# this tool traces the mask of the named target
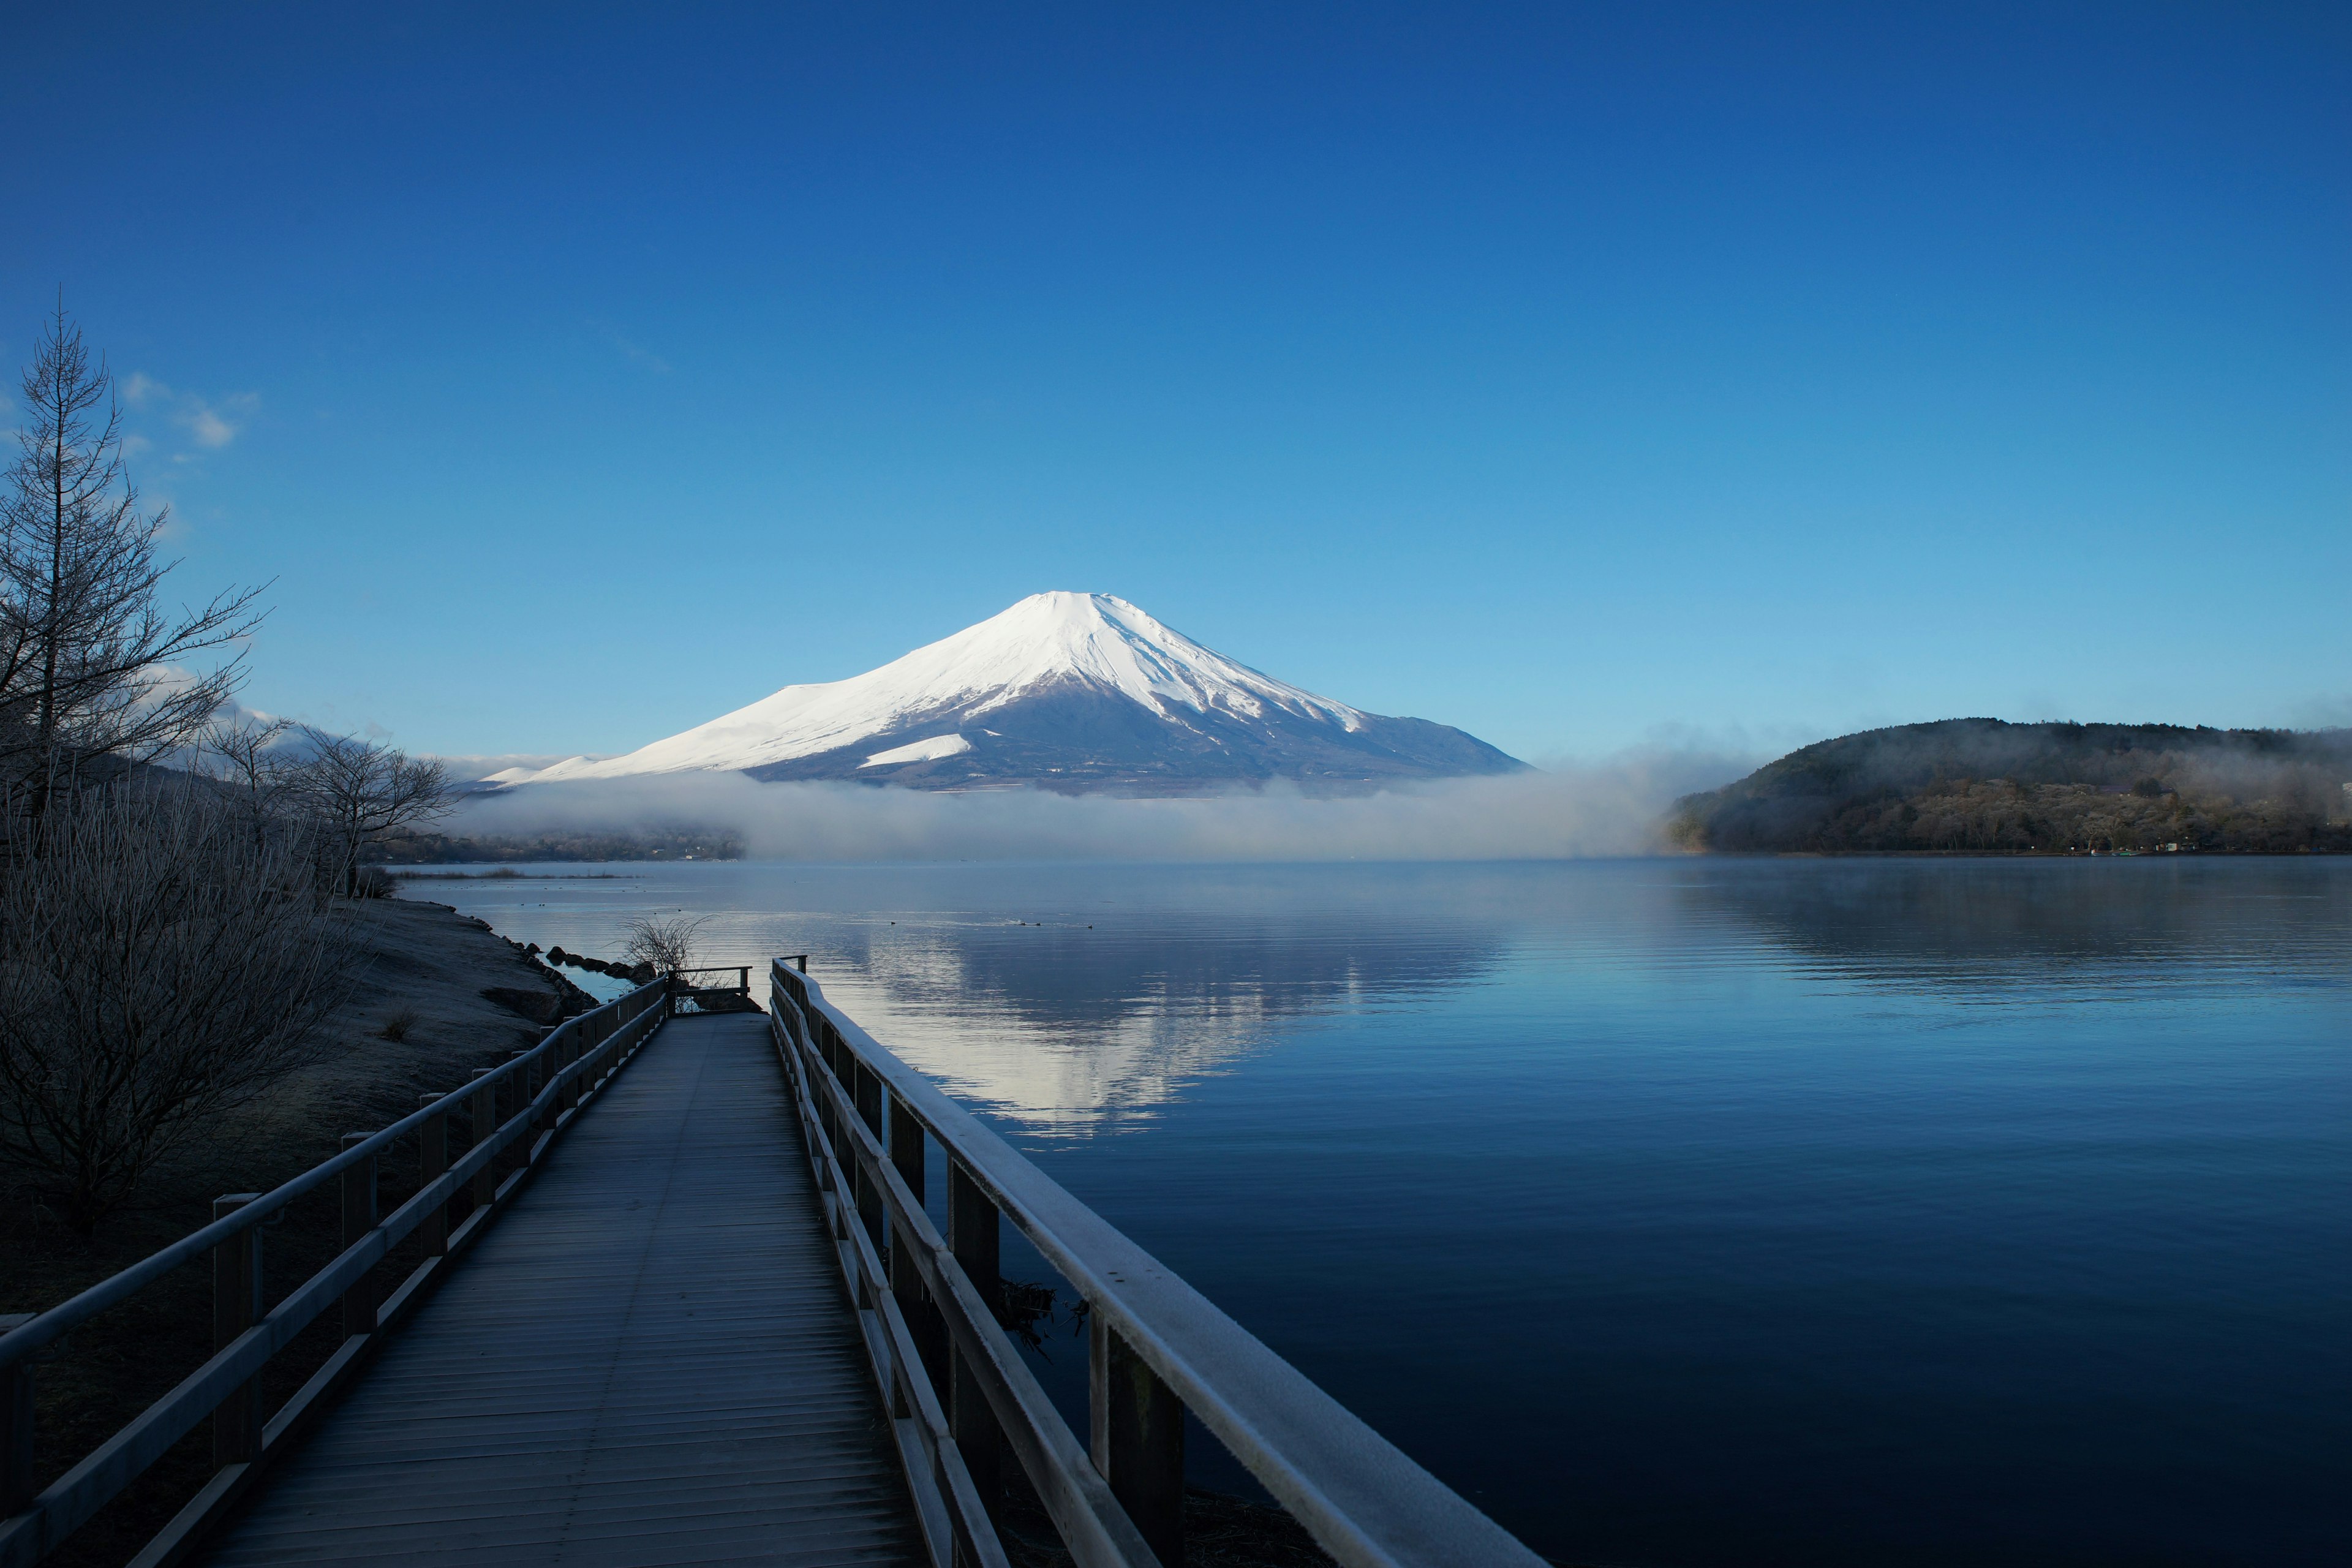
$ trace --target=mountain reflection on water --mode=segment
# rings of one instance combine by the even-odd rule
[[[2321,967],[2352,928],[2352,879],[2306,859],[1756,859],[1553,864],[1260,867],[960,865],[821,867],[735,864],[635,868],[622,882],[434,884],[511,936],[616,953],[625,920],[650,906],[704,914],[707,963],[753,965],[755,991],[772,953],[807,950],[826,994],[909,1062],[1013,1128],[1039,1136],[1083,1136],[1147,1126],[1195,1085],[1334,1016],[1428,1004],[1527,963],[1577,976],[1589,994],[1649,979],[1654,1002],[1724,970],[1766,970],[1968,1004],[2044,1003],[2146,987],[2258,985]]]
[[[1060,897],[1043,897],[1021,869],[957,878],[966,908],[903,910],[881,922],[861,915],[832,921],[812,963],[828,994],[903,1057],[960,1096],[1031,1134],[1076,1136],[1141,1127],[1202,1079],[1225,1072],[1318,1016],[1419,996],[1470,983],[1491,971],[1508,943],[1508,925],[1471,898],[1449,919],[1421,921],[1408,936],[1367,921],[1353,901],[1306,895],[1287,878],[1234,871],[1171,875],[1163,868],[1105,868],[1089,879],[1058,878]]]
[[[707,916],[711,963],[806,951],[830,998],[1031,1152],[1043,1168],[1434,1472],[1555,1561],[1670,1564],[2336,1563],[2352,1530],[2341,1480],[2352,1444],[2352,860],[1691,859],[1477,866],[631,866],[634,882],[438,883],[425,889],[518,938],[609,954],[632,914],[684,909]],[[1035,1365],[1076,1430],[1087,1425],[1082,1350]],[[1187,1466],[1207,1486],[1244,1485],[1213,1442],[1196,1433]]]

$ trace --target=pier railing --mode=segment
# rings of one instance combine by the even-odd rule
[[[1079,1568],[1174,1568],[1182,1562],[1183,1415],[1192,1413],[1339,1564],[1360,1568],[1538,1568],[1540,1560],[1064,1189],[824,998],[819,984],[781,960],[771,966],[771,1026],[790,1074],[841,1260],[935,1564],[991,1568],[1006,1561],[992,1525],[1004,1458],[1017,1462]],[[1011,1221],[1088,1304],[1090,1440],[1081,1447],[998,1321],[1000,1218]],[[933,1143],[945,1157],[948,1234],[942,1237],[924,1209],[925,1166]]]
[[[751,997],[751,966],[683,969],[671,973],[670,1005],[673,1016],[693,1012],[748,1012],[760,1010]]]
[[[209,1417],[215,1472],[200,1491],[131,1562],[131,1568],[169,1568],[247,1490],[263,1468],[291,1443],[534,1173],[581,1110],[662,1025],[667,981],[658,980],[554,1028],[544,1040],[449,1094],[425,1095],[417,1111],[373,1134],[347,1134],[341,1152],[269,1192],[216,1198],[213,1223],[55,1308],[22,1321],[0,1336],[0,1568],[30,1568]],[[182,1266],[211,1255],[215,1354],[44,1489],[34,1494],[34,1381],[38,1353],[69,1331]],[[333,1182],[340,1187],[342,1251],[265,1311],[263,1229],[294,1201]],[[265,1366],[310,1323],[340,1304],[343,1341],[278,1412],[264,1415],[258,1379]],[[388,1216],[378,1217],[378,1160],[412,1134],[418,1152],[419,1190]],[[423,1259],[379,1301],[370,1272],[411,1235],[422,1235]],[[470,1147],[452,1161],[449,1134],[453,1116],[466,1122]],[[493,1166],[511,1148],[521,1162],[501,1180]],[[453,1208],[462,1193],[472,1209],[453,1227]]]

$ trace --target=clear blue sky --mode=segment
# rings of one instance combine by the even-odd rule
[[[2352,721],[2352,6],[2033,5],[1528,7],[10,7],[0,122],[0,354],[18,365],[56,288],[136,391],[140,478],[176,508],[185,589],[276,578],[247,700],[447,754],[625,750],[798,680],[845,677],[1048,587],[1118,592],[1215,648],[1360,706],[1455,722],[1525,756],[1601,752],[1677,725],[1775,747],[1869,724],[1968,714],[2246,723]]]

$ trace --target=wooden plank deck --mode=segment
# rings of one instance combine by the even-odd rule
[[[912,1564],[923,1560],[911,1507],[835,1258],[764,1016],[719,1015],[673,1020],[567,1134],[547,1165],[301,1448],[289,1457],[205,1556],[218,1568],[319,1563],[638,1565],[657,1563]]]

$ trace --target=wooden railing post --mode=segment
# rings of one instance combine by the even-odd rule
[[[474,1070],[473,1076],[476,1085],[469,1107],[470,1134],[469,1149],[480,1147],[495,1134],[499,1125],[496,1111],[496,1083],[490,1079],[491,1068]],[[473,1178],[471,1192],[477,1211],[488,1208],[494,1200],[496,1186],[496,1173],[487,1162]]]
[[[418,1127],[419,1188],[428,1185],[447,1171],[447,1115],[446,1111],[429,1114]],[[425,1258],[439,1257],[446,1254],[449,1227],[447,1204],[436,1205],[424,1217],[417,1230]],[[443,1096],[429,1091],[419,1094],[420,1107],[432,1107]]]
[[[344,1170],[341,1176],[341,1245],[346,1251],[376,1226],[378,1216],[377,1158],[370,1154]],[[378,1303],[372,1272],[356,1280],[341,1298],[342,1330],[346,1338],[375,1331]],[[342,1136],[341,1144],[345,1150],[368,1139],[372,1134],[355,1131]]]
[[[215,1352],[226,1348],[259,1321],[263,1293],[262,1241],[259,1226],[250,1226],[212,1248]],[[258,1456],[263,1425],[259,1379],[257,1375],[233,1390],[211,1414],[213,1463],[215,1468],[251,1461]],[[213,1217],[217,1220],[253,1202],[260,1194],[248,1193],[222,1195],[213,1202]]]
[[[1098,1312],[1090,1314],[1090,1456],[1113,1494],[1165,1568],[1180,1568],[1183,1563],[1183,1407],[1177,1396]]]
[[[535,1100],[544,1094],[558,1070],[560,1055],[572,1035],[566,1033],[551,1047],[544,1045],[533,1062],[534,1079],[532,1097]],[[551,1096],[535,1124],[541,1132],[552,1131],[561,1110],[558,1097]],[[566,1026],[558,1025],[559,1031]]]
[[[872,1243],[878,1251],[887,1246],[886,1208],[878,1181],[867,1176],[861,1162],[856,1171],[857,1208]],[[852,1096],[856,1112],[878,1142],[883,1135],[882,1089],[879,1078],[869,1068],[853,1059]]]
[[[833,1167],[819,1173],[823,1183],[835,1192],[836,1210],[845,1213],[848,1206],[854,1203],[855,1184],[851,1180],[845,1187],[840,1184],[850,1177],[851,1167],[843,1149],[843,1142],[834,1098],[820,1083],[812,1082],[812,1094],[820,1127],[835,1156]],[[810,1071],[814,1072],[818,1069],[813,1065]]]
[[[1000,1305],[1000,1216],[993,1200],[957,1159],[949,1158],[949,1248],[992,1315]],[[1003,1442],[988,1403],[982,1380],[960,1352],[954,1353],[949,1405],[951,1433],[980,1497],[992,1516],[1002,1504],[1001,1458]],[[975,1325],[985,1333],[991,1325]]]
[[[890,1255],[891,1288],[932,1386],[944,1404],[950,1390],[944,1320],[924,1289],[915,1261],[916,1239],[893,1233]],[[894,1093],[888,1101],[889,1150],[893,1164],[919,1205],[925,1196],[925,1129],[904,1101]]]
[[[602,1019],[583,1017],[551,1054],[551,1070],[560,1075],[579,1061],[588,1038]],[[577,1104],[580,1082],[578,1075],[573,1075],[560,1083],[555,1101],[557,1113],[572,1109]]]
[[[27,1510],[33,1500],[34,1394],[34,1366],[29,1357],[0,1373],[0,1521]],[[0,1335],[29,1322],[36,1313],[0,1314]]]

